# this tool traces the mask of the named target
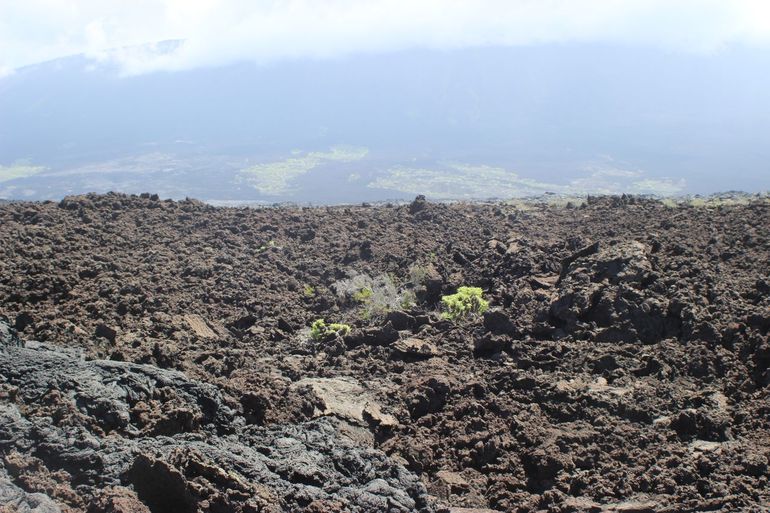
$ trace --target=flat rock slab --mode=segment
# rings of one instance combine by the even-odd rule
[[[185,314],[182,318],[186,323],[196,334],[198,336],[202,338],[217,338],[220,336],[212,329],[212,325],[199,315],[195,314]],[[214,328],[218,328],[215,325]]]
[[[440,355],[440,352],[434,344],[417,338],[407,338],[407,339],[397,341],[390,345],[394,350],[404,355],[424,357],[431,357]]]
[[[316,416],[333,415],[348,421],[366,425],[371,422],[386,427],[393,427],[398,425],[397,419],[391,415],[383,413],[380,406],[370,394],[355,380],[348,378],[305,378],[293,384],[294,387],[309,386],[318,398],[324,402],[324,409],[317,412]]]
[[[461,507],[459,508],[449,508],[449,513],[502,513],[502,511],[485,508],[467,508]]]
[[[651,501],[626,501],[618,503],[604,505],[601,509],[602,513],[654,513],[659,510],[658,503]]]

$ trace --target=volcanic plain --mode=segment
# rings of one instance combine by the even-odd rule
[[[191,200],[112,194],[68,197],[59,202],[11,202],[0,205],[0,511],[90,513],[351,512],[637,512],[769,511],[770,491],[770,203],[762,197],[735,204],[668,203],[641,197],[600,197],[563,205],[540,203],[430,203],[420,196],[411,203],[323,207],[215,207]],[[465,286],[480,288],[489,309],[452,318],[442,315],[442,298]],[[350,327],[310,331],[318,319]]]

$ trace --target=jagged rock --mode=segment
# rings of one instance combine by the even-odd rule
[[[324,418],[300,424],[265,428],[249,425],[226,405],[224,398],[216,387],[193,381],[177,371],[159,369],[151,366],[100,360],[86,361],[73,352],[30,341],[26,347],[6,347],[0,350],[0,383],[18,388],[15,403],[0,402],[0,456],[35,453],[52,472],[65,471],[86,501],[129,504],[130,496],[118,501],[103,497],[105,488],[129,485],[141,502],[153,511],[187,511],[196,513],[297,510],[312,501],[337,501],[345,511],[431,511],[425,489],[418,479],[377,450],[360,446],[339,434],[333,422]],[[22,492],[0,479],[0,496],[23,512],[53,513],[58,511],[47,498]],[[365,422],[389,420],[376,405],[366,403],[358,414]],[[360,390],[356,390],[350,404],[360,398]]]
[[[253,326],[258,321],[257,317],[251,314],[246,314],[234,320],[226,326],[229,328],[239,334],[246,331]]]
[[[366,392],[360,384],[354,380],[347,378],[305,378],[293,384],[294,388],[308,386],[321,401],[323,406],[315,415],[333,415],[350,422],[357,423],[364,425],[372,423],[386,427],[394,427],[399,423],[393,416],[382,412],[381,407],[370,394]]]
[[[558,297],[550,304],[549,313],[552,324],[568,335],[591,328],[597,341],[609,343],[625,343],[636,342],[653,343],[670,336],[678,336],[680,329],[680,319],[673,313],[670,305],[648,292],[648,284],[656,279],[647,254],[649,250],[643,243],[632,240],[600,245],[594,244],[586,247],[564,260],[561,278],[558,285]]]
[[[28,493],[23,490],[11,482],[4,471],[0,475],[0,513],[61,513],[61,508],[51,499],[43,493]]]
[[[382,346],[387,345],[398,340],[399,336],[398,332],[389,320],[384,326],[367,328],[362,330],[357,330],[344,338],[348,346],[354,347],[363,344]]]
[[[442,409],[446,403],[451,387],[450,383],[445,377],[439,376],[434,376],[423,381],[420,385],[416,387],[409,398],[408,408],[413,419],[419,418],[429,413],[438,411]]]
[[[201,383],[191,382],[181,373],[152,366],[105,360],[86,361],[48,345],[30,341],[25,349],[0,353],[0,370],[5,382],[18,388],[22,402],[29,403],[55,389],[57,394],[71,398],[86,427],[94,431],[110,431],[117,430],[128,433],[137,433],[159,422],[168,422],[170,412],[188,411],[197,419],[195,424],[216,426],[221,431],[233,422],[233,413],[224,403],[220,393],[215,387]],[[142,404],[153,405],[156,409],[157,418],[143,425],[144,417],[137,414],[137,407]]]
[[[100,337],[105,339],[114,344],[116,338],[117,332],[114,328],[107,325],[103,323],[97,325],[94,333],[96,337]]]
[[[399,331],[407,330],[413,328],[416,322],[415,317],[405,312],[398,310],[389,311],[385,319],[392,324],[393,328]]]
[[[4,320],[0,320],[0,347],[20,347],[24,345],[20,338],[18,336],[17,331],[13,328],[6,322]]]
[[[408,339],[395,341],[391,346],[394,350],[404,355],[416,357],[423,357],[428,358],[434,356],[438,356],[440,353],[437,347],[432,343],[416,338],[408,338]]]
[[[216,338],[217,334],[205,319],[199,315],[195,314],[187,314],[182,317],[186,323],[193,331],[196,335],[202,338]]]
[[[568,271],[571,264],[580,258],[597,253],[599,250],[599,241],[593,243],[582,248],[576,252],[565,258],[561,262],[562,266],[562,270],[561,274],[562,278]]]
[[[495,510],[487,508],[465,508],[461,507],[457,508],[453,507],[448,509],[448,513],[503,513],[499,510]]]
[[[34,320],[30,314],[26,312],[20,312],[16,317],[14,327],[17,331],[23,331],[32,324]]]
[[[151,513],[151,511],[145,504],[140,501],[135,492],[124,487],[111,487],[102,491],[89,506],[85,513]]]
[[[657,510],[727,511],[760,510],[769,502],[767,397],[770,374],[768,239],[770,208],[766,195],[745,205],[666,206],[653,199],[623,202],[600,198],[573,210],[545,204],[478,203],[430,204],[412,216],[406,206],[341,207],[215,208],[192,201],[166,203],[113,193],[72,200],[72,211],[47,202],[0,205],[0,314],[22,334],[52,343],[63,357],[36,374],[34,387],[0,370],[0,472],[23,493],[43,492],[65,512],[84,513],[93,505],[116,508],[120,498],[148,505],[159,494],[140,477],[182,476],[170,500],[181,507],[188,498],[200,513],[252,510],[342,513],[351,509],[386,510],[399,489],[418,502],[407,481],[391,478],[400,461],[429,485],[453,482],[452,471],[466,479],[441,492],[444,507],[463,506],[511,511],[595,511],[651,501]],[[443,355],[424,359],[402,355],[387,345],[363,344],[346,350],[345,341],[309,342],[304,327],[320,317],[371,329],[383,310],[339,297],[333,285],[352,274],[393,275],[394,287],[385,308],[401,309],[400,292],[414,292],[414,325],[402,331],[395,317],[388,318],[401,339],[412,337],[435,343]],[[383,430],[364,408],[355,422],[330,414],[312,417],[326,406],[309,387],[291,386],[304,378],[353,378],[401,423]],[[495,333],[477,319],[466,322],[438,321],[440,296],[468,284],[483,286],[485,297],[517,326],[514,334]],[[106,354],[115,359],[185,369],[189,377],[218,384],[221,397],[191,394],[192,378],[165,383],[130,366],[107,368],[97,359]],[[474,358],[473,344],[488,333],[511,345],[490,358]],[[182,316],[198,313],[218,338],[199,337]],[[206,401],[240,411],[220,423],[203,407]],[[118,330],[114,347],[92,334],[100,321]],[[572,259],[559,281],[563,258],[599,240],[597,250]],[[306,228],[317,231],[311,243],[286,235]],[[363,454],[376,443],[391,459]],[[371,241],[371,259],[363,260],[361,241]],[[356,260],[350,267],[338,266],[349,250]],[[345,499],[342,488],[370,495]],[[122,487],[128,495],[104,496]],[[228,327],[222,334],[214,326],[218,320]],[[21,350],[2,346],[3,356]]]
[[[443,470],[436,473],[436,480],[429,489],[432,493],[446,501],[453,495],[461,495],[467,493],[470,487],[468,482],[460,473]]]
[[[502,335],[495,335],[488,333],[483,336],[474,339],[474,355],[485,355],[499,353],[509,348],[511,344],[511,340],[508,336]]]
[[[428,263],[423,270],[423,276],[420,284],[415,290],[418,300],[431,304],[437,302],[440,297],[444,283],[444,279],[434,265]]]
[[[428,203],[424,195],[418,195],[412,202],[409,206],[409,211],[411,214],[415,214],[425,209]]]
[[[535,276],[530,279],[530,284],[533,289],[550,289],[554,287],[559,280],[559,276],[553,275],[555,276]]]
[[[486,329],[496,334],[513,334],[516,330],[515,326],[508,316],[503,312],[499,310],[489,310],[484,313],[484,325]]]

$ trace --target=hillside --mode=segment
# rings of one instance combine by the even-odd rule
[[[89,192],[159,193],[163,198],[333,204],[394,199],[408,200],[421,193],[432,199],[477,199],[520,197],[551,191],[575,194],[705,194],[731,189],[758,192],[770,189],[768,132],[770,55],[762,49],[728,47],[711,55],[691,55],[654,48],[624,48],[589,43],[566,46],[557,44],[436,50],[412,49],[392,53],[353,55],[332,59],[291,59],[262,64],[242,62],[170,72],[124,75],[112,64],[77,55],[26,67],[0,78],[0,198],[42,200]]]

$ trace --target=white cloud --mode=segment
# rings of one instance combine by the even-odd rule
[[[118,63],[127,74],[220,65],[238,61],[269,62],[278,59],[299,57],[324,58],[364,52],[386,52],[409,48],[451,48],[493,45],[523,45],[593,41],[660,46],[680,51],[713,52],[729,44],[770,45],[770,4],[765,0],[291,0],[0,0],[0,68],[14,68],[79,52]],[[184,43],[171,51],[158,52],[156,47],[136,46],[171,39],[185,39]]]

